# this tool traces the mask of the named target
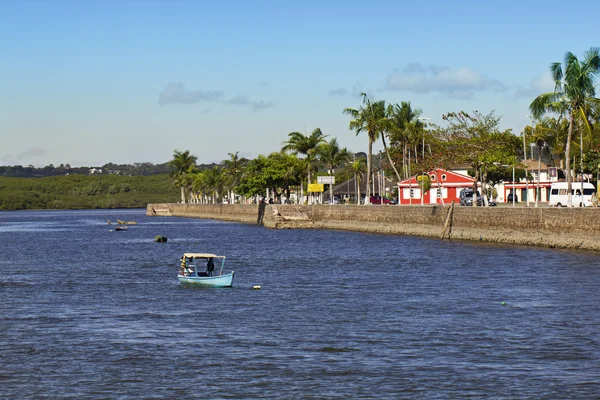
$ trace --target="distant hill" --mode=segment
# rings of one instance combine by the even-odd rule
[[[13,210],[62,209],[133,208],[144,208],[149,203],[171,203],[179,201],[179,189],[171,185],[167,174],[146,176],[94,175],[71,174],[67,176],[57,176],[34,178],[0,177],[0,210],[8,211]]]

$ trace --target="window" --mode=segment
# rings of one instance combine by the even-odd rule
[[[441,177],[442,181],[446,181],[447,177],[445,174],[441,174],[443,175]]]
[[[434,174],[433,173],[430,177],[431,181],[435,181],[436,179]]]

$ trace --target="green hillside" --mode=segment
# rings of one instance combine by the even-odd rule
[[[0,177],[0,210],[66,209],[125,208],[144,208],[147,203],[174,202],[179,201],[179,190],[171,185],[167,174],[146,176],[92,175],[80,175],[58,176],[39,178],[20,178]]]

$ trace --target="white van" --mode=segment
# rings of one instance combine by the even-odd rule
[[[583,182],[583,196],[578,196],[577,193],[581,193],[581,189],[582,185],[581,182],[572,182],[572,203],[574,207],[588,207],[592,206],[591,199],[592,195],[595,191],[595,188],[593,184],[587,182]],[[550,196],[549,201],[549,206],[555,206],[559,207],[563,206],[567,206],[568,195],[567,190],[567,182],[556,182],[551,184]]]

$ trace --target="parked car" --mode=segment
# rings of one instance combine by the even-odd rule
[[[507,202],[513,203],[513,193],[509,193],[507,197]],[[515,203],[519,202],[518,195],[516,194],[515,193],[514,198]]]
[[[340,204],[340,200],[338,196],[334,196],[333,199],[328,199],[326,202],[325,200],[325,204]]]
[[[393,200],[391,200],[384,197],[383,200],[381,196],[370,196],[370,203],[374,205],[381,205],[383,202],[383,205],[394,205],[397,203]]]
[[[460,205],[465,206],[472,206],[473,198],[473,189],[470,188],[466,188],[460,191]],[[479,198],[479,193],[477,193],[477,194]]]
[[[469,188],[465,188],[460,193],[460,204],[464,206],[473,206],[473,190]],[[483,206],[483,198],[481,197],[479,192],[477,192],[476,201],[478,206]],[[497,206],[496,202],[488,198],[488,206]]]

